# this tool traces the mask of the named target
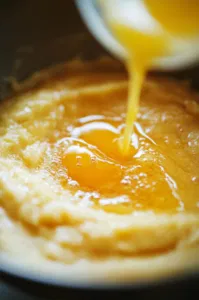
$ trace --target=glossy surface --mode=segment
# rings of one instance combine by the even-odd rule
[[[128,107],[126,123],[126,127],[123,140],[123,144],[121,148],[123,155],[127,155],[129,150],[130,139],[133,129],[133,123],[135,122],[139,108],[139,99],[143,80],[147,72],[151,67],[154,60],[165,55],[169,55],[173,46],[171,38],[172,35],[187,38],[196,37],[199,32],[199,0],[189,1],[185,0],[181,1],[163,1],[165,2],[150,0],[129,3],[129,11],[125,10],[126,16],[126,21],[124,17],[125,15],[119,12],[119,6],[116,9],[117,13],[116,17],[111,10],[114,9],[114,3],[115,6],[120,5],[122,10],[122,3],[118,2],[102,2],[105,16],[113,32],[118,40],[124,47],[127,51],[128,55],[127,62],[127,66],[130,77],[129,88]],[[128,2],[124,2],[123,5],[128,5]]]
[[[192,192],[194,194],[193,201],[197,200],[198,186],[194,182],[193,178],[188,179],[189,175],[187,174],[182,178],[177,156],[170,158],[169,153],[175,153],[174,145],[179,143],[178,134],[178,123],[175,124],[175,117],[170,124],[157,124],[157,132],[149,136],[143,133],[150,130],[154,120],[152,114],[149,121],[150,126],[143,129],[144,115],[135,123],[133,136],[130,141],[130,149],[127,157],[123,156],[118,145],[121,141],[121,137],[125,123],[125,102],[113,98],[111,102],[102,100],[92,99],[92,103],[85,100],[78,104],[78,112],[83,115],[83,110],[86,114],[86,118],[76,115],[73,121],[69,132],[64,133],[63,140],[59,145],[61,153],[58,160],[58,168],[64,168],[70,182],[72,180],[71,188],[73,189],[72,184],[77,185],[74,189],[78,191],[78,185],[86,192],[85,197],[88,201],[88,205],[100,206],[106,210],[118,213],[129,213],[133,210],[150,210],[162,212],[171,212],[184,211],[184,208],[197,208],[197,205],[190,201]],[[188,180],[193,188],[189,196],[185,191],[183,185],[183,180]],[[171,111],[164,110],[164,106],[157,106],[153,108],[163,115],[172,113],[173,105],[171,104]],[[184,158],[184,162],[180,162],[186,170],[186,162],[188,158]],[[197,174],[197,168],[191,171]],[[148,105],[144,102],[146,112]],[[154,105],[158,105],[154,99],[153,101]]]
[[[82,85],[89,88],[87,96],[81,96],[81,100],[75,100],[57,108],[57,113],[53,112],[49,115],[52,125],[54,121],[56,125],[52,132],[48,131],[49,141],[53,145],[55,156],[52,160],[50,170],[51,174],[61,181],[64,187],[72,190],[74,194],[74,199],[81,199],[82,204],[94,207],[100,207],[106,210],[121,214],[130,213],[135,210],[150,210],[162,212],[174,212],[198,209],[197,195],[199,191],[197,182],[198,178],[198,164],[195,160],[195,153],[189,154],[189,146],[194,146],[197,152],[197,144],[194,140],[188,141],[192,134],[188,130],[197,130],[198,122],[194,115],[190,118],[176,101],[171,92],[170,96],[159,95],[155,88],[152,94],[145,91],[142,97],[140,111],[137,122],[134,123],[134,132],[131,137],[128,155],[124,156],[120,148],[125,127],[126,112],[126,105],[125,100],[127,95],[122,82],[122,75],[117,74],[107,75],[103,74],[99,75],[91,74],[71,80],[71,87]],[[105,83],[112,76],[115,83]],[[188,181],[191,188],[189,192],[185,187]],[[181,134],[185,142],[181,141]],[[190,170],[187,174],[186,168]]]

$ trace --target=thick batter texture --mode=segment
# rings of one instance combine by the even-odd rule
[[[63,274],[82,274],[88,278],[133,279],[181,271],[199,264],[199,101],[199,97],[184,84],[173,80],[160,78],[149,78],[144,82],[139,112],[131,142],[131,148],[128,157],[123,157],[118,146],[121,141],[125,125],[128,83],[126,74],[113,62],[101,60],[90,63],[75,61],[66,65],[32,89],[28,89],[15,97],[4,101],[0,108],[0,257],[6,257],[23,263],[29,267],[45,270],[55,270]]]

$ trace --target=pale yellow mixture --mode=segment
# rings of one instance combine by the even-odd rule
[[[199,265],[199,96],[189,89],[185,84],[172,80],[160,78],[149,78],[144,82],[141,98],[140,109],[133,133],[128,158],[122,155],[118,146],[125,125],[127,90],[127,76],[117,63],[104,59],[92,63],[72,62],[62,67],[60,72],[43,82],[38,86],[2,103],[0,109],[0,258],[5,258],[22,263],[31,269],[50,270],[57,274],[70,274],[70,278],[82,276],[92,279],[113,279],[138,278],[178,272]]]

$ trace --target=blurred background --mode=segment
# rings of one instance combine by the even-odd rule
[[[66,38],[69,35],[77,34],[83,32],[88,32],[80,18],[75,6],[73,0],[6,0],[1,0],[0,3],[0,64],[0,98],[3,98],[7,92],[7,87],[6,83],[10,75],[14,76],[19,80],[42,68],[64,61],[66,56],[70,56],[70,52],[74,55],[74,48],[72,52],[71,47]]]
[[[3,46],[7,48],[7,49],[20,47],[25,42],[28,44],[34,44],[34,42],[39,42],[48,41],[54,38],[58,38],[70,33],[80,31],[82,27],[82,23],[77,13],[73,0],[23,0],[1,0],[0,5],[1,5],[0,14],[0,25],[1,47]],[[70,10],[70,14],[66,13]]]

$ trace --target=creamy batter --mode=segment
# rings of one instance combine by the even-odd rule
[[[180,271],[199,264],[198,254],[199,246],[199,142],[199,97],[187,85],[171,79],[149,78],[144,81],[139,111],[130,143],[129,157],[123,156],[118,145],[125,127],[128,80],[127,75],[114,61],[102,60],[90,63],[75,61],[62,67],[62,71],[42,82],[34,89],[29,89],[2,103],[0,113],[0,255],[12,258],[34,268],[57,270],[62,269],[62,273],[79,274],[80,270],[89,277],[94,278],[126,278],[136,278]]]

